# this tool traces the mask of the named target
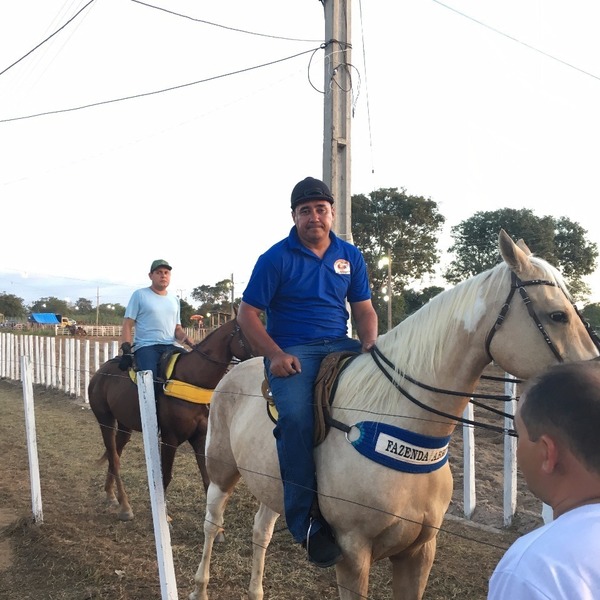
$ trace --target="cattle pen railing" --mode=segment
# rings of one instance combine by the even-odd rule
[[[76,337],[49,337],[22,334],[0,333],[0,378],[22,382],[21,357],[27,356],[31,365],[33,384],[61,390],[66,394],[89,403],[88,386],[91,378],[103,363],[119,354],[119,343],[115,340],[103,342]],[[517,493],[516,439],[504,433],[503,502],[503,522],[506,527],[511,524],[516,511]],[[463,514],[469,520],[476,508],[475,451],[474,426],[462,425],[463,445]],[[506,373],[504,394],[513,399],[505,404],[506,414],[515,414],[518,383]],[[195,330],[188,337],[203,339],[212,330]],[[546,522],[552,519],[549,507],[542,505],[542,517]],[[473,422],[473,405],[469,403],[463,416]],[[512,419],[506,416],[504,424],[505,431],[513,428]]]

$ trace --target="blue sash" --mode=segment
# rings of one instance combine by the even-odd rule
[[[451,437],[433,437],[415,433],[404,429],[380,422],[364,421],[353,425],[361,432],[357,440],[351,442],[355,449],[366,457],[382,465],[398,470],[414,473],[429,473],[443,466],[448,461],[448,447]]]

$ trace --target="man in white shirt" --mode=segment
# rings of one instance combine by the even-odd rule
[[[531,491],[553,509],[553,521],[519,538],[508,550],[497,566],[490,580],[488,600],[600,600],[600,361],[588,361],[557,365],[530,382],[522,396],[515,419],[515,428],[518,434],[517,457],[519,466]]]

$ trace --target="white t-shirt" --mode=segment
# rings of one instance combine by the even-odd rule
[[[488,600],[600,600],[600,504],[590,504],[568,511],[553,521],[525,535],[514,542],[496,567],[490,580]]]
[[[172,294],[161,295],[154,292],[149,287],[136,290],[131,297],[125,312],[125,317],[135,320],[134,345],[134,351],[145,346],[160,344],[175,344],[175,331],[176,325],[180,324],[180,306],[179,299]]]

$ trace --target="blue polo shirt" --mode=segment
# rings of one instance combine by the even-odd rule
[[[267,313],[267,332],[281,348],[326,339],[336,339],[346,336],[349,316],[346,306],[346,299],[351,303],[370,299],[371,295],[366,266],[363,256],[355,246],[342,240],[330,231],[331,243],[322,260],[300,242],[294,226],[288,237],[277,243],[258,258],[243,296],[244,302]]]

